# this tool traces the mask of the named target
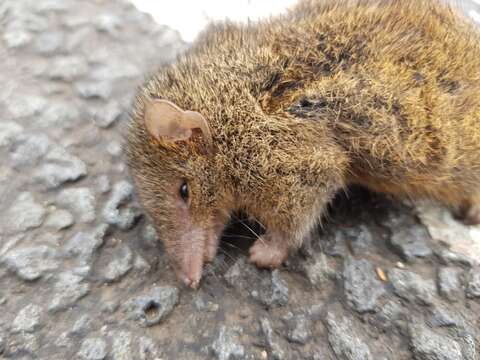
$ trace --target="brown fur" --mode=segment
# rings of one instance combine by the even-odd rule
[[[267,234],[255,244],[250,257],[260,266],[277,266],[283,259],[282,254],[299,246],[307,233],[320,219],[326,205],[337,191],[352,183],[358,183],[376,191],[411,197],[431,197],[459,209],[480,196],[480,32],[450,8],[432,0],[360,0],[356,1],[308,0],[302,2],[287,15],[253,25],[216,24],[203,34],[193,48],[173,65],[163,68],[140,89],[136,101],[128,139],[127,152],[130,166],[142,200],[166,245],[178,263],[186,244],[178,240],[186,225],[217,236],[232,210],[243,209],[267,228]],[[145,102],[155,98],[167,99],[184,109],[198,111],[208,120],[213,136],[213,150],[207,153],[200,151],[201,137],[174,145],[155,141],[145,129],[143,115]],[[192,193],[185,224],[177,214],[176,188],[180,179],[186,179]],[[274,259],[268,258],[268,247],[280,252]]]

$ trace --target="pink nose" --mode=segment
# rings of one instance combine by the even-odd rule
[[[186,272],[181,270],[178,275],[178,276],[185,285],[193,289],[197,288],[200,282],[201,276],[201,268],[200,271],[190,271]]]
[[[197,288],[200,282],[202,276],[203,264],[203,252],[193,254],[191,253],[185,253],[183,258],[178,267],[177,275],[187,286],[193,289]]]

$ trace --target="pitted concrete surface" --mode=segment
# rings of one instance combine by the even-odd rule
[[[56,360],[73,359],[155,360],[162,359],[437,359],[477,359],[480,345],[480,228],[462,226],[439,204],[403,204],[354,188],[348,197],[339,196],[332,206],[330,219],[305,247],[280,269],[272,272],[259,270],[247,262],[247,247],[256,236],[239,220],[225,233],[225,241],[215,263],[207,268],[199,290],[184,289],[176,280],[153,227],[139,205],[122,154],[122,138],[135,88],[160,65],[171,61],[187,47],[175,31],[154,23],[152,19],[124,1],[4,0],[0,4],[0,184],[0,358]],[[466,4],[469,11],[480,7],[472,3]]]

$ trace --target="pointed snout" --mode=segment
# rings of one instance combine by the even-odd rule
[[[194,243],[190,243],[189,246],[184,249],[180,258],[177,258],[177,276],[184,284],[193,289],[197,288],[200,282],[202,276],[202,272],[204,263],[204,258],[203,243],[201,242],[196,244]]]
[[[218,247],[219,239],[219,233],[212,230],[196,229],[184,233],[174,250],[175,265],[177,276],[184,284],[193,289],[198,287],[202,277],[202,272],[204,263],[213,261]]]
[[[180,280],[187,286],[193,289],[197,288],[200,282],[202,276],[202,272],[203,262],[200,267],[201,268],[199,268],[192,266],[185,266],[177,271],[177,275]]]

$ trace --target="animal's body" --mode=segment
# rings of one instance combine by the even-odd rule
[[[242,210],[260,222],[268,230],[250,249],[251,260],[259,266],[276,267],[301,244],[306,234],[320,221],[325,208],[336,192],[351,184],[361,184],[373,190],[401,197],[427,197],[436,199],[463,213],[466,223],[480,223],[480,32],[457,12],[433,0],[371,0],[347,1],[313,0],[302,2],[287,15],[252,25],[216,24],[203,34],[194,46],[173,65],[162,68],[138,92],[127,144],[129,162],[142,202],[152,218],[168,252],[173,256],[181,278],[192,287],[198,284],[204,262],[213,259],[218,243],[218,237],[233,210]]]

